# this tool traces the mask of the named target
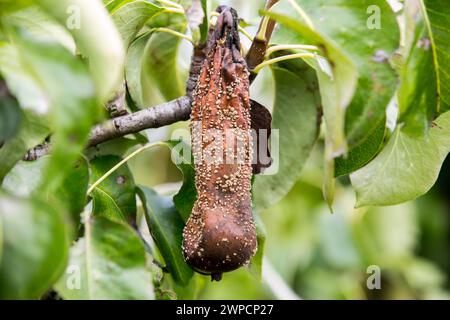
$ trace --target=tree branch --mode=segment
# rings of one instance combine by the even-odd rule
[[[38,145],[31,149],[29,149],[22,159],[25,161],[34,161],[43,156],[48,154],[50,152],[51,144],[47,142]]]
[[[125,83],[123,83],[120,89],[115,95],[113,99],[108,102],[105,106],[106,109],[111,117],[112,118],[118,117],[121,116],[128,114],[128,111],[126,107],[125,98]]]
[[[185,95],[181,97],[160,105],[138,111],[127,115],[115,118],[107,121],[94,127],[90,133],[87,146],[94,146],[103,142],[132,133],[136,133],[146,129],[162,127],[179,121],[188,120],[190,115],[191,107],[191,99]]]

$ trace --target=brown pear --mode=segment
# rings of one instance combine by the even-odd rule
[[[195,169],[195,180],[198,197],[183,232],[183,253],[188,264],[199,272],[217,276],[224,272],[231,271],[249,263],[257,248],[256,234],[251,205],[252,147],[249,89],[249,73],[240,52],[240,44],[237,29],[238,18],[234,9],[222,5],[216,10],[220,13],[215,27],[210,30],[206,54],[193,96],[191,119],[191,132]]]

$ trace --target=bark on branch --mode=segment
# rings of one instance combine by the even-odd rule
[[[149,108],[145,109],[123,116],[114,118],[96,126],[91,131],[89,137],[87,146],[93,146],[106,141],[129,134],[139,132],[146,129],[162,127],[176,122],[189,119],[191,107],[191,100],[188,96],[183,96],[177,99]]]

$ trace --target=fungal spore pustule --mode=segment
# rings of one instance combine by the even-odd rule
[[[183,252],[187,263],[197,271],[212,275],[215,279],[223,272],[231,271],[249,263],[257,248],[256,231],[251,206],[252,148],[249,89],[249,74],[245,61],[241,55],[238,31],[238,18],[235,10],[227,6],[221,6],[216,10],[219,14],[215,27],[210,28],[206,50],[206,54],[193,96],[191,116],[191,136],[195,167],[195,183],[198,196],[183,232]]]

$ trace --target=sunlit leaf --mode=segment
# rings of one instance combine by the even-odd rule
[[[49,99],[47,95],[43,90],[40,85],[32,75],[26,65],[21,61],[17,46],[0,42],[0,72],[3,76],[8,88],[18,101],[21,107],[24,109],[30,110],[38,114],[43,115],[47,113],[49,109]]]
[[[35,5],[9,15],[4,18],[4,23],[8,25],[16,25],[26,29],[31,34],[33,38],[38,38],[43,40],[54,41],[58,42],[68,49],[72,53],[76,53],[76,44],[70,32],[53,17],[47,13],[41,8]]]
[[[96,100],[94,87],[84,64],[64,48],[56,43],[39,41],[30,37],[23,29],[16,36],[21,58],[26,62],[29,69],[49,97],[52,111],[51,115],[54,132],[52,136],[52,156],[46,169],[46,177],[43,181],[43,190],[55,190],[64,177],[65,171],[72,166],[78,158],[83,148],[91,127],[97,117],[99,108]]]
[[[55,193],[45,195],[48,201],[56,201],[56,204],[66,209],[71,215],[75,227],[78,227],[81,221],[80,215],[86,203],[86,191],[88,186],[89,174],[87,163],[84,158],[77,160],[74,166],[68,170],[63,182]],[[33,197],[41,192],[40,187],[45,174],[44,170],[50,160],[50,156],[44,156],[32,161],[19,161],[5,177],[2,187],[12,194],[23,197]]]
[[[109,12],[115,12],[113,11],[128,3],[133,1],[135,0],[103,0],[103,2],[106,8]]]
[[[274,41],[281,43],[286,43],[300,44],[305,43],[322,48],[323,53],[331,69],[330,74],[319,64],[313,60],[314,66],[317,70],[317,76],[319,81],[322,104],[327,137],[329,141],[331,154],[334,157],[344,154],[347,148],[344,131],[344,127],[345,109],[351,101],[355,91],[357,82],[357,72],[355,64],[348,54],[343,51],[337,44],[328,37],[316,30],[311,29],[310,27],[298,19],[294,19],[288,16],[270,12],[266,14],[278,21],[284,28],[280,28],[280,34],[275,36]]]
[[[395,91],[396,85],[396,75],[389,63],[389,59],[399,45],[399,30],[395,14],[386,1],[382,0],[371,1],[367,0],[341,0],[319,1],[295,0],[312,20],[315,30],[320,33],[346,56],[350,58],[357,70],[358,79],[355,93],[349,104],[345,113],[345,136],[350,147],[356,146],[375,130],[384,117],[385,110]],[[331,63],[337,82],[341,81],[338,70],[334,65],[340,63],[331,57]],[[292,7],[285,5],[291,17],[299,18],[299,14]],[[337,95],[336,99],[341,99],[343,95]]]
[[[450,149],[450,112],[446,112],[436,119],[427,137],[417,138],[410,137],[399,128],[392,135],[388,143],[378,155],[378,156],[362,168],[350,175],[352,184],[356,191],[357,199],[357,206],[374,205],[393,205],[417,198],[427,192],[434,184],[438,176],[442,164]]]
[[[80,51],[84,55],[89,59],[90,72],[95,84],[96,90],[99,96],[102,101],[108,100],[123,79],[123,67],[125,54],[124,47],[119,34],[111,18],[101,2],[97,0],[93,1],[79,0],[38,0],[37,3],[53,16],[71,32],[74,37]]]
[[[162,8],[150,2],[146,1],[133,1],[122,6],[113,12],[112,16],[113,20],[123,40],[125,48],[129,48],[128,47],[138,32],[151,17],[162,10]]]

